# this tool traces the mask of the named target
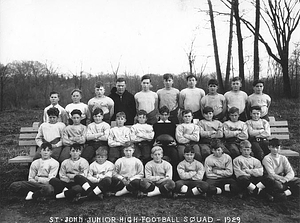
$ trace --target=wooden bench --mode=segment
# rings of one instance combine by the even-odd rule
[[[31,163],[36,152],[36,145],[35,138],[37,134],[39,125],[39,122],[34,122],[32,126],[33,127],[21,127],[20,132],[19,138],[19,142],[18,144],[20,148],[23,147],[25,147],[29,149],[29,154],[27,155],[20,155],[16,157],[12,158],[8,160],[8,163]]]

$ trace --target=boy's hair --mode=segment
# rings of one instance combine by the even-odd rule
[[[204,106],[203,113],[204,114],[208,114],[209,112],[213,112],[214,111],[212,107],[208,106],[206,106],[205,108]]]
[[[231,107],[228,111],[229,115],[230,114],[238,113],[239,115],[239,109],[235,107]]]
[[[212,151],[213,150],[215,150],[219,148],[222,148],[223,151],[223,142],[222,144],[221,140],[217,139],[212,139],[210,143]]]
[[[242,82],[242,78],[241,78],[238,76],[234,77],[233,77],[231,81],[232,82],[238,81]]]
[[[95,108],[95,109],[92,114],[93,116],[98,115],[98,114],[103,115],[103,110],[100,108]]]
[[[130,148],[134,150],[135,150],[133,143],[131,143],[127,144],[126,146],[124,146],[123,150],[127,149],[125,148]]]
[[[100,82],[96,82],[95,87],[96,88],[104,87],[103,83],[99,81]]]
[[[147,75],[143,75],[141,79],[141,82],[146,79],[149,79],[151,83],[151,80],[150,75],[146,74]]]
[[[192,146],[188,145],[186,145],[184,151],[184,153],[195,153],[194,148]]]
[[[240,148],[245,148],[243,147],[250,146],[251,148],[251,144],[250,141],[246,140],[244,140],[240,142]]]
[[[58,117],[59,115],[59,109],[55,107],[52,107],[47,110],[47,115],[50,116],[54,116]]]
[[[211,79],[209,80],[207,85],[209,86],[210,85],[217,85],[218,87],[218,81],[215,79]]]
[[[262,83],[264,86],[264,81],[261,79],[256,79],[258,80],[254,80],[252,85],[253,87],[257,85],[258,83]]]
[[[261,107],[259,106],[253,106],[251,107],[250,108],[250,112],[253,112],[251,111],[256,110],[261,111]]]
[[[82,112],[78,109],[74,109],[71,113],[72,116],[76,114],[78,114],[80,117],[82,114]]]
[[[167,106],[164,106],[159,109],[159,113],[161,114],[165,113],[170,114],[170,112]]]
[[[126,84],[126,79],[124,77],[120,77],[118,78],[117,78],[116,82],[125,82]]]
[[[81,152],[82,148],[82,145],[81,145],[77,143],[76,143],[72,145],[71,144],[70,150],[74,149],[75,151],[80,150]]]
[[[165,73],[163,76],[164,81],[165,80],[172,79],[173,81],[173,75],[169,73]]]
[[[59,98],[60,94],[56,91],[51,91],[49,95],[50,96],[54,94],[57,94]]]
[[[182,112],[182,116],[184,116],[186,114],[191,113],[193,116],[193,112],[189,109],[184,110]]]
[[[159,146],[154,146],[151,150],[151,154],[153,154],[158,151],[161,151],[159,152],[163,153],[163,149]]]
[[[269,140],[269,146],[273,147],[277,147],[280,146],[280,140],[277,138],[271,138],[273,139]]]
[[[197,81],[197,77],[193,74],[191,74],[186,77],[186,81],[188,81],[189,78],[195,78],[196,82]]]
[[[96,157],[97,155],[102,156],[107,156],[108,155],[108,151],[107,150],[100,147],[96,150],[95,155],[96,153]]]
[[[123,111],[119,112],[116,114],[116,118],[124,117],[126,120],[126,116],[125,112],[121,112]]]
[[[47,149],[52,150],[53,149],[51,143],[47,142],[43,142],[41,146],[40,145],[41,150],[44,149],[49,148]]]
[[[137,112],[137,116],[138,116],[142,115],[147,116],[147,112],[144,110],[140,110]]]
[[[71,95],[73,95],[74,92],[80,92],[78,93],[82,94],[82,91],[79,89],[74,89],[71,91]]]

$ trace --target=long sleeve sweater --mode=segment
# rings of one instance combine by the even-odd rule
[[[80,124],[78,125],[70,125],[65,128],[63,134],[63,145],[68,146],[70,146],[74,144],[74,143],[83,144],[85,143],[86,139],[86,126]]]
[[[222,156],[221,157],[217,157],[213,155],[215,154],[210,154],[205,160],[205,170],[207,178],[211,179],[215,179],[224,178],[232,176],[233,172],[232,160],[230,156],[226,154],[222,154]],[[213,171],[214,169],[214,173]]]
[[[241,176],[251,176],[258,177],[263,175],[263,167],[261,163],[258,159],[255,158],[250,156],[248,158],[242,155],[240,155],[233,160],[233,167],[235,175],[237,178]],[[244,172],[247,170],[251,172],[248,173]]]
[[[186,161],[185,159],[178,164],[177,169],[179,176],[182,180],[202,180],[204,175],[205,170],[201,162],[194,160],[191,163]]]
[[[115,163],[115,168],[113,174],[113,176],[118,177],[116,178],[122,179],[125,177],[129,179],[131,181],[135,179],[140,179],[144,177],[144,167],[141,161],[138,159],[134,157],[126,158],[128,157],[121,157],[123,158],[119,158]]]
[[[98,124],[94,122],[89,124],[87,128],[87,130],[86,137],[88,141],[92,140],[97,141],[107,141],[108,139],[109,134],[110,126],[109,124],[103,121],[104,122],[98,123]]]
[[[229,138],[236,137],[241,140],[245,140],[248,139],[248,128],[245,122],[240,121],[240,120],[236,122],[233,122],[229,120],[223,123],[223,127],[225,138]]]
[[[60,168],[59,175],[60,179],[65,182],[73,182],[74,180],[74,176],[72,177],[71,178],[69,174],[74,175],[81,175],[87,178],[89,169],[89,165],[88,161],[81,157],[78,160],[74,161],[70,158],[63,161]]]
[[[247,120],[246,123],[248,127],[248,131],[249,137],[253,137],[268,138],[271,134],[270,126],[268,122],[264,119],[260,119],[256,121],[254,120]]]
[[[200,129],[200,134],[201,138],[222,138],[223,136],[223,131],[222,124],[220,121],[216,120],[209,121],[204,119],[198,122],[198,125]]]
[[[106,177],[112,177],[112,176],[114,169],[114,164],[111,162],[107,160],[102,164],[97,163],[99,162],[94,161],[94,162],[90,164],[88,176],[88,180],[89,180],[93,183],[97,183],[101,180]]]
[[[196,125],[192,123],[183,123],[179,125],[178,125],[176,129],[176,139],[178,142],[179,143],[184,144],[188,143],[192,141],[198,142],[200,138],[199,131],[199,127]]]
[[[138,124],[134,124],[131,128],[130,127],[131,133],[130,137],[133,142],[137,142],[146,141],[144,140],[150,141],[153,139],[154,135],[154,133],[152,125],[146,124],[147,123],[143,124],[137,123]]]
[[[64,128],[66,127],[64,123],[60,122],[58,122],[54,124],[46,123],[42,123],[38,129],[38,132],[35,139],[37,145],[40,147],[44,141],[46,141],[50,143],[55,145],[57,147],[63,146],[62,145],[62,140]],[[53,143],[53,140],[58,140],[57,142]]]
[[[29,172],[28,181],[33,182],[39,183],[46,184],[51,180],[49,179],[55,178],[58,172],[59,168],[59,162],[52,158],[45,160],[44,160],[41,158],[32,162],[32,163],[30,166]],[[37,176],[37,180],[36,178]]]
[[[152,160],[145,165],[145,177],[153,182],[159,181],[161,177],[172,179],[172,165],[168,162],[164,160],[163,159],[161,163],[157,163]]]
[[[115,147],[124,145],[125,143],[130,142],[130,130],[128,127],[124,126],[120,127],[115,127],[111,128],[109,133],[108,140],[108,145],[111,147]]]

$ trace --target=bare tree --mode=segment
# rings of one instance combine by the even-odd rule
[[[254,39],[254,58],[253,62],[254,74],[254,80],[259,79],[259,72],[260,68],[259,57],[259,40],[260,22],[260,0],[255,0],[255,22]]]
[[[196,74],[196,70],[195,73],[194,70],[193,70],[196,57],[195,53],[194,52],[194,46],[195,38],[194,38],[191,43],[189,51],[187,52],[186,53],[188,59],[189,65],[189,72],[191,76],[194,73]]]
[[[229,39],[228,44],[227,61],[226,67],[225,82],[225,89],[228,89],[229,87],[229,79],[231,67],[231,62],[232,50],[233,32],[233,17],[234,11],[232,6],[231,9],[230,17],[229,30]]]
[[[0,65],[0,90],[1,88],[0,95],[0,111],[3,111],[4,109],[4,88],[5,84],[7,81],[10,75],[9,72],[9,64],[5,65],[5,66],[1,64]]]

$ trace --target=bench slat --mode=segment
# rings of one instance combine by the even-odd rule
[[[37,133],[38,129],[39,128],[27,127],[21,127],[20,132],[23,133]]]
[[[289,133],[289,132],[288,128],[279,128],[271,127],[271,133]]]
[[[279,153],[280,154],[288,157],[295,156],[299,156],[299,153],[295,151],[288,149],[281,149]]]
[[[271,127],[282,126],[287,127],[288,126],[288,122],[286,121],[276,121],[274,122],[269,122],[269,123]]]
[[[285,134],[279,135],[281,134],[271,134],[270,138],[269,136],[270,139],[275,138],[282,140],[289,140],[290,136],[289,138],[289,135]]]
[[[33,157],[31,156],[18,156],[16,157],[15,157],[11,159],[9,159],[8,163],[31,163],[33,161]]]
[[[20,140],[19,142],[19,146],[36,146],[36,144],[35,140]]]
[[[35,139],[35,138],[37,134],[35,133],[22,133],[19,135],[19,139]]]

